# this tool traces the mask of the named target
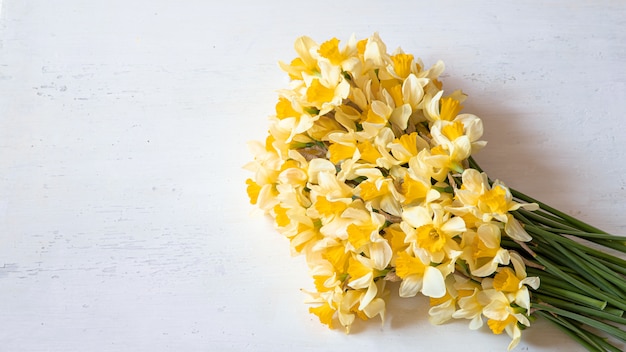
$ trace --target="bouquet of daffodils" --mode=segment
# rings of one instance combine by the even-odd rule
[[[591,351],[620,351],[619,343],[626,340],[624,311],[626,307],[626,261],[603,251],[600,246],[625,251],[626,238],[609,235],[489,178],[471,156],[487,144],[480,140],[484,129],[480,117],[460,111],[466,97],[461,91],[444,92],[439,76],[445,68],[441,61],[427,69],[419,59],[398,49],[390,55],[379,35],[361,40],[351,39],[341,47],[336,37],[320,44],[307,37],[298,38],[294,46],[298,56],[289,63],[279,63],[291,78],[289,87],[279,91],[275,115],[270,118],[269,134],[264,142],[251,142],[254,160],[245,167],[255,174],[246,182],[250,202],[274,218],[277,230],[289,239],[292,253],[305,255],[316,290],[310,293],[310,312],[331,328],[339,324],[348,332],[355,319],[384,318],[386,282],[399,281],[399,296],[408,298],[421,294],[430,298],[429,319],[436,325],[452,319],[468,319],[470,329],[480,329],[485,323],[494,334],[505,332],[512,338],[509,350],[519,343],[522,331],[538,316],[548,319]]]

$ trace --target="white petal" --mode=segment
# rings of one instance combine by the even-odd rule
[[[511,314],[522,324],[528,326],[530,326],[530,322],[527,316],[523,314],[519,313],[515,313],[517,314]]]
[[[373,273],[370,272],[359,278],[353,280],[348,283],[348,286],[351,287],[355,289],[362,289],[367,287],[371,287],[373,285],[375,286],[373,282]]]
[[[318,45],[314,40],[309,37],[305,36],[300,36],[296,41],[294,45],[294,49],[303,60],[308,66],[312,66],[316,64],[315,60],[311,56],[311,49],[318,46]]]
[[[501,248],[496,255],[493,260],[495,262],[502,265],[508,265],[510,262],[510,256],[509,252],[505,249]]]
[[[462,122],[466,131],[465,134],[469,137],[471,141],[477,141],[483,134],[483,127],[482,120],[476,116],[471,114],[460,114],[454,119]]]
[[[424,96],[424,92],[423,87],[429,80],[423,78],[419,79],[413,74],[409,74],[409,76],[405,80],[402,85],[402,90],[403,100],[410,105],[413,109],[417,109],[418,105],[422,100]]]
[[[398,127],[402,130],[407,129],[408,120],[412,112],[411,106],[409,104],[405,104],[393,110],[393,112],[390,117],[389,120],[392,124]]]
[[[426,197],[426,203],[429,203],[434,201],[440,198],[441,197],[441,193],[438,191],[434,189],[430,189],[427,194]]]
[[[378,270],[384,270],[388,265],[390,261],[393,254],[392,250],[388,242],[384,240],[374,242],[370,244],[370,258],[372,259],[374,268]]]
[[[526,267],[522,257],[520,254],[514,251],[511,251],[509,255],[510,255],[511,261],[513,265],[516,276],[521,280],[525,278],[526,278],[527,274],[526,273]]]
[[[346,232],[348,226],[354,221],[350,219],[335,218],[334,219],[320,228],[320,233],[328,237],[333,238],[337,237],[343,239],[347,238]]]
[[[470,141],[468,137],[463,135],[455,139],[453,143],[454,148],[452,150],[450,154],[451,158],[457,161],[460,161],[468,158],[471,154],[472,150],[472,146]]]
[[[443,297],[446,293],[446,288],[445,284],[444,277],[440,271],[436,268],[429,266],[425,268],[423,283],[422,293],[428,297],[439,298]]]
[[[471,320],[469,327],[472,330],[476,330],[482,327],[483,325],[483,321],[482,316],[478,315]]]
[[[377,314],[381,316],[381,320],[384,322],[385,305],[385,301],[381,298],[374,298],[368,305],[362,309],[365,314],[370,318],[374,318]]]
[[[479,238],[487,247],[491,248],[495,248],[500,247],[501,238],[500,229],[497,225],[490,223],[483,224],[478,228],[477,233]]]
[[[441,304],[437,306],[431,307],[428,312],[429,314],[429,320],[432,324],[437,325],[443,324],[451,319],[452,315],[455,311],[455,307],[454,302],[451,300]]]
[[[264,184],[259,192],[257,200],[257,204],[259,208],[265,211],[268,211],[274,207],[274,206],[280,202],[276,199],[276,195],[273,190],[273,186],[270,184]]]
[[[498,267],[498,263],[492,260],[486,264],[481,267],[470,270],[472,274],[478,277],[485,277],[490,275],[494,273]]]
[[[512,350],[518,345],[521,340],[521,330],[517,325],[513,325],[512,329],[513,329],[510,333],[508,330],[510,329],[507,329],[507,333],[511,336],[512,340],[508,346],[508,351]]]
[[[399,292],[399,297],[413,297],[422,289],[423,278],[416,275],[410,275],[403,280],[400,285]]]
[[[386,119],[392,114],[393,110],[392,108],[383,102],[379,100],[376,100],[372,102],[370,107],[372,111],[373,112],[377,115]]]
[[[537,289],[539,288],[540,284],[540,278],[538,277],[527,277],[524,279],[519,283],[530,287],[536,290]]]
[[[381,56],[381,50],[378,43],[371,39],[367,41],[364,53],[364,58],[366,61],[371,60],[371,63],[376,66],[380,66],[384,64],[383,60]]]
[[[505,227],[505,231],[509,237],[515,240],[527,242],[533,239],[524,229],[521,225],[510,213],[507,217],[507,221]]]
[[[463,232],[467,230],[465,224],[464,220],[460,217],[453,217],[443,224],[441,228],[442,231],[449,234],[457,234]]]
[[[353,323],[355,319],[355,314],[350,313],[346,313],[340,310],[336,313],[338,313],[338,318],[342,326],[346,327],[346,332],[349,332],[350,327]]]
[[[374,298],[375,298],[378,291],[377,285],[372,281],[368,288],[367,292],[361,297],[361,302],[358,309],[363,310],[366,306],[370,304]]]
[[[402,219],[410,225],[415,228],[428,224],[432,223],[432,218],[427,208],[420,206],[414,206],[416,207],[406,208],[402,214]]]
[[[439,101],[444,91],[440,90],[435,96],[431,96],[427,95],[424,97],[425,102],[424,111],[427,118],[432,121],[438,120],[440,116],[439,111],[440,111],[439,106]]]
[[[528,310],[530,309],[530,296],[527,288],[525,286],[524,288],[518,291],[515,298],[515,304],[516,302],[519,306]]]

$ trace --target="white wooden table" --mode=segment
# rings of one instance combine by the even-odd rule
[[[464,110],[483,117],[489,146],[476,157],[490,175],[607,230],[626,234],[626,4],[622,1],[487,1],[475,3],[444,1],[270,1],[201,1],[125,0],[93,1],[3,0],[0,9],[0,351],[312,351],[343,350],[368,351],[504,351],[510,338],[484,330],[470,332],[465,321],[434,327],[427,322],[424,299],[399,299],[393,291],[384,325],[376,321],[356,325],[351,335],[325,329],[307,310],[301,290],[313,288],[302,258],[290,258],[287,241],[274,231],[269,220],[250,214],[242,165],[251,159],[245,141],[264,138],[278,89],[285,87],[288,79],[278,68],[277,60],[291,60],[293,39],[306,34],[321,42],[335,36],[345,41],[353,33],[362,39],[377,31],[392,51],[398,45],[430,65],[440,58],[447,63],[443,86],[470,94]],[[540,320],[525,332],[517,351],[576,351],[583,350],[552,326]]]

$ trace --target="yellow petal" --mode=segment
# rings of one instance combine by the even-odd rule
[[[329,155],[329,159],[334,165],[345,159],[351,159],[357,147],[353,145],[348,145],[337,143],[333,143],[328,147]]]
[[[278,103],[277,103],[275,108],[276,112],[276,117],[280,119],[282,119],[288,117],[297,117],[301,115],[301,114],[296,111],[293,107],[292,102],[288,99],[284,97],[280,97]]]
[[[517,324],[517,320],[513,315],[509,315],[505,320],[499,320],[489,319],[487,323],[489,327],[494,334],[501,334],[508,325],[513,324]]]
[[[515,273],[512,269],[508,267],[503,267],[495,276],[493,282],[493,286],[496,290],[504,292],[515,292],[519,290],[520,282]]]
[[[414,56],[411,54],[407,54],[402,53],[391,56],[391,59],[393,63],[393,67],[395,72],[399,77],[403,79],[407,77],[411,72]]]
[[[372,224],[359,225],[351,224],[347,226],[348,240],[354,247],[354,248],[358,249],[370,242],[371,233],[377,230],[377,227]]]
[[[255,182],[251,179],[247,179],[246,181],[247,187],[247,192],[250,199],[250,203],[254,205],[255,204],[257,203],[258,196],[261,189],[261,186],[260,186]]]
[[[404,279],[411,275],[423,275],[426,267],[424,263],[418,258],[414,257],[410,255],[406,252],[399,252],[396,261],[396,273],[399,277]]]
[[[380,152],[374,147],[370,141],[364,141],[366,142],[359,143],[357,146],[361,155],[361,159],[369,163],[375,164],[378,158],[382,156]]]
[[[323,57],[327,58],[334,65],[340,65],[344,59],[339,49],[339,41],[337,38],[333,38],[321,44],[318,53]]]
[[[321,83],[319,79],[313,79],[311,83],[306,92],[306,96],[308,101],[314,104],[318,105],[322,105],[323,103],[332,101],[334,94],[334,89],[326,87]]]
[[[333,328],[332,320],[336,310],[332,308],[327,302],[317,307],[310,307],[308,312],[315,314],[319,318],[321,323],[328,325],[329,328]]]
[[[275,220],[276,224],[280,227],[283,227],[289,225],[291,221],[287,213],[288,208],[284,208],[279,205],[274,206]]]
[[[440,119],[447,121],[452,121],[458,114],[463,107],[458,100],[450,97],[440,99],[441,108],[440,106]]]

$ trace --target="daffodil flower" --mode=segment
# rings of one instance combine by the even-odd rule
[[[494,219],[505,224],[504,229],[507,235],[516,240],[523,241],[529,241],[531,238],[519,223],[509,212],[522,208],[529,210],[534,210],[538,209],[538,205],[533,203],[528,203],[524,204],[513,201],[510,190],[502,183],[496,180],[491,186],[488,181],[487,175],[474,169],[465,169],[462,175],[462,187],[455,192],[455,196],[458,202],[457,206],[449,207],[450,211],[459,215],[469,212],[475,217],[486,223]]]
[[[513,349],[519,342],[521,338],[521,331],[519,324],[529,326],[530,322],[525,314],[519,311],[521,308],[515,308],[511,306],[511,302],[503,292],[493,289],[485,289],[479,293],[481,302],[483,306],[483,315],[488,318],[487,324],[494,334],[499,334],[505,331],[512,339],[508,347],[509,350]]]
[[[407,236],[405,241],[424,251],[431,262],[437,263],[441,263],[446,259],[454,259],[460,255],[461,251],[458,243],[456,242],[455,237],[466,231],[466,226],[462,218],[458,217],[454,217],[438,204],[431,204],[429,207],[417,206],[405,208],[402,214],[403,223],[401,225]]]
[[[461,257],[469,265],[470,271],[473,275],[480,277],[486,277],[492,275],[500,265],[508,265],[510,261],[509,251],[501,247],[501,227],[494,223],[483,223],[475,230],[468,231],[464,233],[462,246],[464,251]]]
[[[400,297],[412,297],[420,292],[429,297],[439,298],[444,296],[446,293],[445,278],[442,272],[436,267],[431,266],[430,263],[425,263],[419,256],[415,256],[405,251],[398,253],[396,260],[396,273],[402,280],[399,291]]]
[[[473,330],[477,330],[483,326],[483,311],[485,302],[481,299],[480,294],[482,287],[478,284],[468,279],[461,279],[457,278],[455,284],[456,291],[458,296],[457,303],[459,307],[452,315],[453,318],[460,319],[470,319],[469,328]]]
[[[397,188],[392,177],[383,175],[381,171],[377,168],[363,168],[355,171],[356,175],[366,178],[359,185],[355,187],[355,195],[359,196],[371,209],[379,209],[389,214],[396,216],[400,216],[402,212],[401,204],[403,197]]]

